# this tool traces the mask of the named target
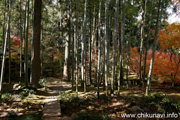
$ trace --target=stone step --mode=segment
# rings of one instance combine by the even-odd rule
[[[52,120],[50,119],[55,120],[59,120],[61,115],[60,101],[56,99],[47,99],[44,107],[43,114],[43,118],[42,116],[43,120]]]

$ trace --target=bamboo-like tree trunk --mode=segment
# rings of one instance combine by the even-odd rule
[[[161,14],[160,16],[161,3],[162,5],[161,0],[159,0],[158,11],[156,25],[155,35],[154,39],[153,48],[152,55],[150,63],[150,67],[149,70],[147,83],[146,90],[146,95],[150,95],[151,81],[153,66],[154,60],[156,48],[157,46],[158,41],[157,43],[159,31],[161,21],[160,23]]]

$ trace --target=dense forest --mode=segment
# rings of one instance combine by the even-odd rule
[[[178,119],[180,115],[180,24],[179,20],[173,23],[168,23],[168,18],[173,14],[180,18],[180,0],[0,0],[0,65],[1,69],[0,86],[0,119],[17,120],[61,119],[66,120],[72,119],[82,120],[86,119],[90,120],[99,119],[147,119],[151,118],[158,119]]]

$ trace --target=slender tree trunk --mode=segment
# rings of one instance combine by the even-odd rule
[[[84,77],[85,73],[84,75],[85,67],[84,63],[85,59],[85,47],[86,33],[86,12],[87,4],[87,0],[85,0],[84,13],[83,28],[82,40],[82,44],[80,45],[82,45],[81,58],[81,77],[83,78],[81,78],[84,85],[84,91],[86,91],[85,76]]]
[[[94,42],[95,40],[95,36],[96,26],[95,22],[96,24],[96,17],[95,12],[96,10],[94,5],[93,19],[93,24],[92,29],[93,27],[91,39],[92,41],[91,46],[93,47],[93,51],[91,53],[92,58],[91,56],[91,62],[93,58],[93,54],[95,51]]]
[[[71,28],[70,17],[70,9],[68,9],[67,13],[68,27],[68,33],[65,45],[65,57],[64,68],[63,75],[63,79],[66,80],[70,81],[70,77],[69,70],[70,72],[69,67],[69,66],[70,62],[69,64],[70,58],[69,60],[70,53],[69,55],[70,51],[70,45],[71,37],[71,33],[70,26]]]
[[[2,84],[4,72],[4,69],[6,57],[6,51],[7,47],[8,35],[9,30],[10,26],[9,28],[10,24],[10,8],[8,11],[8,20],[6,21],[8,21],[6,29],[5,41],[4,42],[4,47],[2,60],[1,71],[0,85],[0,100],[1,98],[1,94],[2,96],[1,92],[2,88]],[[9,9],[11,5],[10,6],[11,2],[9,2]]]
[[[11,44],[10,31],[11,28],[10,27],[11,15],[11,11],[9,14],[9,22],[8,20],[9,24],[8,28],[9,26],[8,31],[8,39],[9,45],[8,43],[9,47],[8,45],[9,49],[8,52],[9,50],[9,83],[11,83]],[[9,10],[11,10],[12,2],[12,0],[8,1],[10,2],[9,5]]]
[[[31,20],[32,24],[32,35],[31,48],[31,67],[30,80],[30,85],[32,85],[32,62],[33,58],[32,60],[33,52],[33,21],[34,23],[33,17],[34,13],[33,15],[34,10],[33,12],[34,4],[34,0],[30,1],[32,2],[32,22]]]
[[[27,2],[27,6],[26,17],[26,39],[25,48],[26,46],[25,51],[25,84],[27,88],[28,84],[28,39],[29,25],[29,0],[25,1]]]
[[[152,55],[150,65],[148,76],[147,84],[146,89],[146,95],[150,95],[151,80],[153,67],[154,60],[156,48],[157,46],[158,41],[157,43],[159,31],[161,21],[160,23],[161,14],[160,16],[161,3],[162,5],[161,0],[159,0],[158,11],[156,25],[155,36],[154,40],[153,47]]]
[[[129,68],[130,64],[130,48],[131,44],[130,46],[131,42],[131,28],[130,26],[129,39],[128,41],[127,39],[127,64],[126,77],[127,84],[127,88],[129,88],[129,77],[128,79],[129,75],[129,70],[130,66]],[[130,24],[130,23],[129,22],[129,24]]]
[[[142,72],[141,74],[142,70],[142,59],[143,49],[144,35],[144,30],[145,22],[146,10],[146,6],[147,0],[143,1],[146,2],[144,4],[144,8],[142,8],[142,19],[143,17],[141,28],[141,37],[140,50],[140,64],[139,69],[140,83],[142,80]],[[143,89],[144,87],[144,82],[143,80],[142,87]]]
[[[145,60],[144,61],[143,83],[145,83],[145,76],[146,76],[146,61],[147,61],[147,54],[149,49],[149,39],[150,39],[150,32],[152,31],[150,29],[151,28],[151,21],[152,21],[152,8],[153,8],[154,0],[151,1],[153,3],[151,3],[150,16],[149,16],[149,22],[148,22],[148,35],[147,35],[147,40],[146,40],[146,52],[145,52]],[[144,84],[143,85],[144,85]],[[144,87],[144,86],[143,87]]]
[[[101,8],[102,0],[99,0],[99,6],[98,21],[98,67],[97,72],[98,70],[97,79],[97,96],[99,99],[99,86],[100,78],[101,70],[100,66],[101,62],[101,38],[102,40],[101,35],[101,27],[100,29],[101,23]]]
[[[105,5],[105,81],[106,93],[106,97],[108,94],[108,0],[106,0]]]
[[[76,68],[75,67],[76,81],[76,92],[78,96],[78,9],[77,11],[78,7],[78,0],[76,0],[76,17],[75,30],[74,43],[75,58]]]
[[[22,19],[21,10],[22,12],[21,6],[22,8],[21,3],[23,1],[20,0],[20,82],[22,82],[22,42],[23,38],[22,33]]]
[[[121,40],[120,55],[120,77],[118,78],[120,78],[118,82],[118,95],[120,92],[120,85],[122,84],[123,80],[123,56],[124,54],[123,49],[123,45],[125,33],[124,31],[125,17],[125,8],[126,0],[123,0],[123,4],[122,5],[123,7],[121,9],[121,14],[122,18],[121,25]]]
[[[2,52],[4,50],[4,46],[5,36],[5,20],[6,14],[5,10],[6,6],[6,0],[4,0],[4,8],[3,21],[3,30],[2,35],[3,33],[2,37],[3,35],[2,42]]]
[[[24,31],[23,30],[24,34],[24,37],[23,35],[24,39],[23,45],[24,49],[24,75],[26,72],[26,67],[25,69],[26,63],[25,64],[26,52],[25,54],[26,48],[25,46],[26,42],[26,16],[25,18],[24,21],[24,29],[23,27]],[[25,10],[25,17],[26,15],[27,17],[27,3],[26,1]]]
[[[115,16],[114,29],[114,33],[113,48],[113,58],[112,71],[111,86],[111,91],[112,95],[114,92],[114,88],[115,74],[116,71],[115,70],[116,57],[117,47],[117,40],[118,36],[117,38],[118,26],[118,21],[119,7],[119,0],[116,0]]]
[[[92,17],[91,8],[90,6],[90,31],[89,44],[89,78],[90,84],[92,84],[91,71],[91,64],[92,56],[91,55],[92,49],[91,49],[92,47],[91,44],[92,46],[91,42],[92,42],[91,38],[92,34],[92,26],[91,28],[92,24],[92,19],[91,15]]]
[[[71,23],[70,28],[70,36],[72,40],[72,46],[71,44],[72,48],[72,82],[71,80],[72,84],[72,90],[73,92],[74,80],[74,39],[72,37],[72,31],[73,33],[72,26],[72,0],[70,0],[70,25]]]
[[[41,28],[41,24],[42,10],[41,12],[42,8],[42,0],[35,0],[34,7],[34,18],[35,22],[34,20],[33,31],[34,31],[33,34],[33,45],[34,47],[33,54],[32,58],[33,56],[32,67],[32,80],[33,84],[35,87],[39,87],[39,83],[41,70],[40,65],[41,61],[40,60],[40,44]]]

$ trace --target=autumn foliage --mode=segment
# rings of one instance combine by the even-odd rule
[[[180,55],[179,57],[180,49],[180,25],[176,24],[170,24],[172,25],[168,25],[159,31],[159,36],[158,41],[160,46],[160,50],[155,52],[155,58],[154,63],[152,76],[164,80],[164,81],[169,83],[170,81],[174,86],[174,82],[175,83],[180,85]],[[133,47],[135,48],[131,48],[131,71],[135,72],[135,73],[139,74],[139,69],[140,57],[138,49],[138,47]],[[146,76],[148,74],[151,59],[152,51],[150,48],[147,58]],[[143,55],[143,61],[144,59],[145,55],[144,57]]]
[[[152,76],[155,77],[159,78],[163,80],[168,83],[170,82],[180,84],[180,68],[179,70],[180,64],[180,57],[176,55],[172,55],[170,52],[166,52],[156,51],[154,63]],[[131,49],[131,54],[132,52],[131,61],[131,71],[132,71],[137,74],[139,74],[140,54],[139,56],[138,48],[136,47],[132,48]],[[152,51],[153,50],[149,50],[149,54],[147,58],[147,62],[146,73],[147,75],[148,73],[151,59]],[[144,57],[143,55],[143,59],[144,61]]]

